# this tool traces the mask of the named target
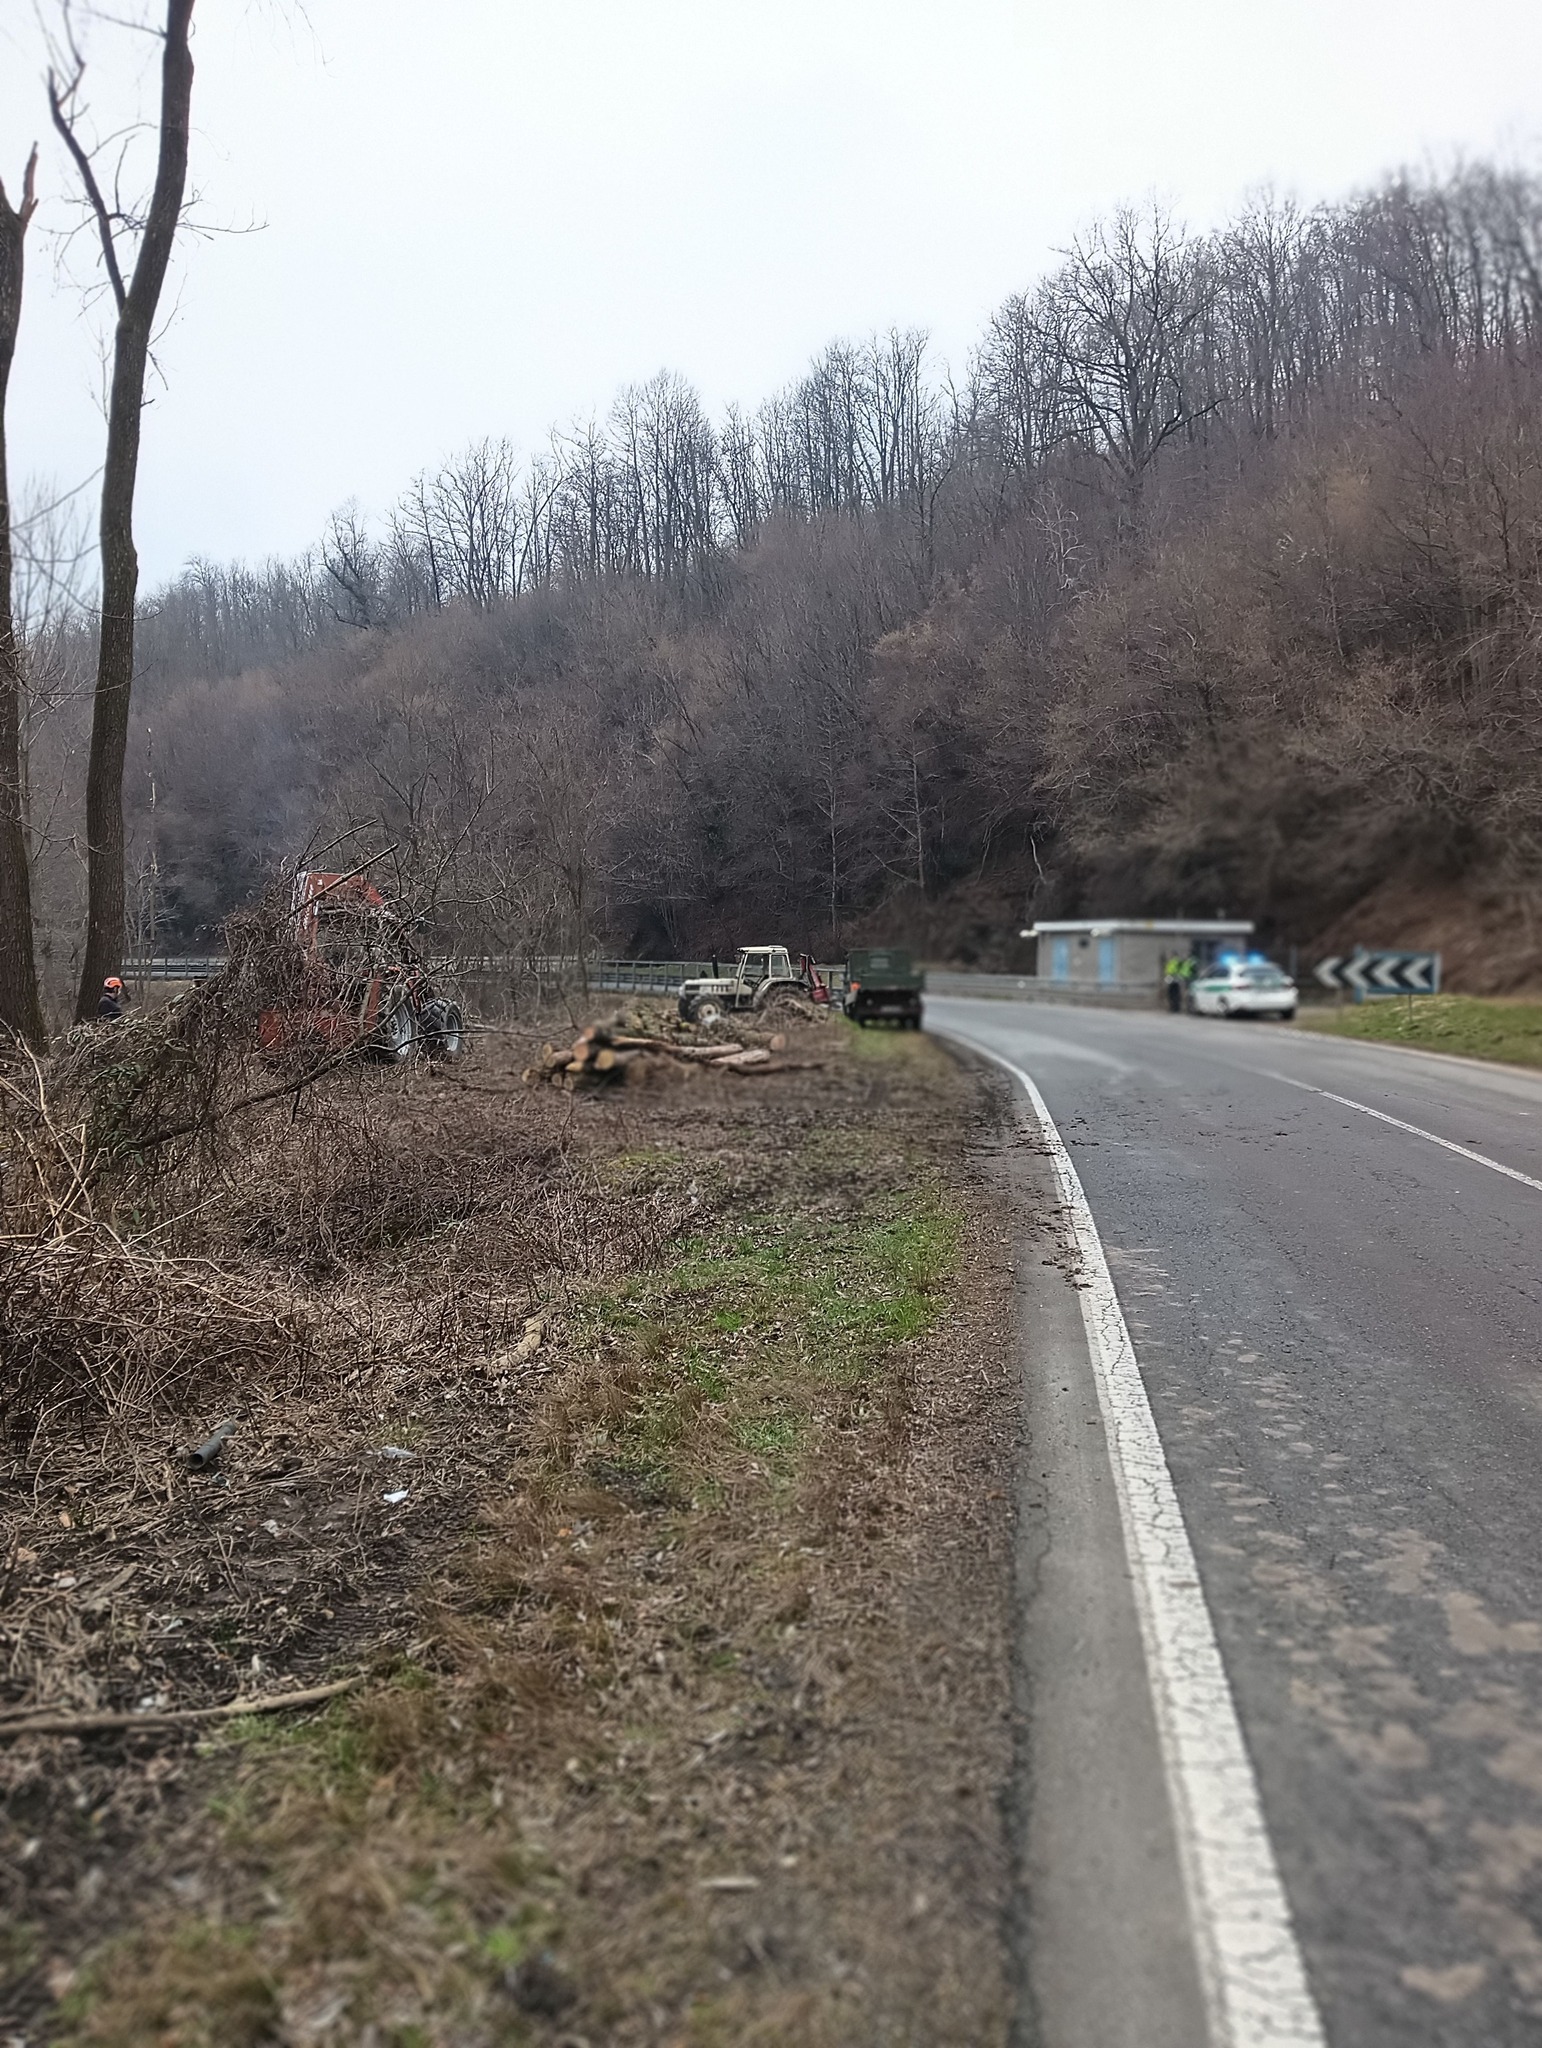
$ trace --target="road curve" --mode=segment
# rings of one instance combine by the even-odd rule
[[[927,1026],[995,1052],[1031,1075],[1066,1143],[1099,1232],[1191,1543],[1313,1997],[1333,2048],[1497,2048],[1542,2043],[1542,1079],[1271,1027],[991,1000],[927,999]],[[1174,1952],[1173,1839],[1151,1796],[1157,1748],[1129,1668],[1144,1662],[1117,1562],[1118,1520],[1096,1495],[1106,1461],[1071,1325],[1029,1273],[1040,1334],[1025,1341],[1035,1458],[1025,1481],[1044,1533],[1030,1540],[1035,1587],[1060,1584],[1029,1647],[1031,1740],[1040,1744],[1029,1803],[1034,1924],[1054,1932],[1022,2037],[1051,2047],[1198,2040],[1194,1976]],[[1079,1979],[1121,1946],[1144,1959],[1121,1989],[1116,1961],[1090,1991]],[[1025,1269],[1054,1256],[1023,1238]],[[1073,1897],[1056,1915],[1059,1861]]]

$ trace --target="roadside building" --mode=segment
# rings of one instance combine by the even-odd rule
[[[1102,919],[1043,921],[1022,932],[1023,939],[1037,942],[1035,979],[1044,993],[1142,1002],[1160,1000],[1169,964],[1175,957],[1193,959],[1202,970],[1224,952],[1247,950],[1255,927],[1250,919]]]

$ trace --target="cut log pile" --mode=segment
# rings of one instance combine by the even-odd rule
[[[643,1035],[604,1025],[592,1025],[583,1030],[570,1046],[545,1045],[538,1060],[524,1071],[523,1079],[533,1085],[544,1083],[570,1089],[624,1084],[638,1062],[655,1056],[740,1075],[759,1074],[821,1066],[821,1061],[789,1061],[775,1057],[786,1047],[784,1034],[775,1034],[767,1047],[748,1047],[736,1042],[682,1042],[671,1038]]]

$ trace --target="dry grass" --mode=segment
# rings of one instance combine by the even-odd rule
[[[233,924],[230,967],[171,1007],[111,1027],[78,1030],[47,1068],[19,1053],[0,1073],[5,1155],[0,1182],[0,1332],[9,1368],[0,1393],[0,1424],[23,1451],[38,1432],[142,1426],[235,1387],[302,1391],[313,1368],[387,1363],[394,1354],[496,1347],[547,1273],[592,1274],[650,1256],[685,1213],[661,1194],[612,1216],[608,1189],[570,1150],[560,1109],[534,1110],[515,1123],[471,1107],[446,1078],[300,1054],[275,1066],[257,1043],[260,1009],[285,999],[297,965],[271,904]],[[387,1261],[412,1275],[375,1328],[361,1320],[350,1279]]]
[[[338,1616],[349,1616],[370,1643],[393,1643],[412,1553],[459,1515],[503,1448],[510,1415],[548,1369],[518,1341],[541,1302],[591,1275],[655,1257],[690,1212],[662,1189],[615,1215],[613,1191],[574,1147],[562,1106],[526,1106],[517,1124],[432,1071],[345,1067],[254,1104],[273,1079],[255,1047],[254,1018],[213,985],[184,1008],[77,1035],[47,1069],[21,1059],[0,1076],[5,1122],[0,1243],[0,1468],[4,1474],[0,1714],[27,1706],[128,1709],[147,1699],[192,1706],[245,1689],[252,1659],[303,1678],[338,1654]],[[383,1443],[415,1444],[410,1502],[385,1516]],[[0,1781],[25,1804],[48,1775],[13,1752],[0,1755]],[[227,1418],[238,1426],[209,1474],[190,1473],[185,1453]],[[205,1104],[206,1125],[163,1148],[148,1142],[192,1105]],[[251,946],[237,952],[237,984],[255,977]]]
[[[374,1671],[363,1694],[293,1727],[255,1722],[155,1758],[68,1743],[5,1756],[16,1826],[44,1840],[10,1906],[20,1926],[49,1884],[84,1882],[59,1821],[71,1796],[104,1813],[95,1856],[143,1875],[144,1909],[104,1948],[81,1904],[40,1921],[20,1980],[63,1994],[43,2038],[114,2048],[238,2043],[775,2042],[998,2040],[1004,1993],[991,1905],[1002,1881],[990,1780],[1002,1767],[994,1537],[950,1484],[941,1544],[923,1526],[943,1505],[934,1464],[1010,1454],[978,1369],[928,1347],[959,1243],[959,1201],[931,1163],[940,1089],[951,1142],[963,1095],[938,1054],[922,1044],[859,1060],[836,1035],[837,1073],[775,1096],[695,1075],[623,1103],[504,1102],[492,1063],[465,1089],[437,1076],[331,1078],[257,1131],[242,1160],[217,1160],[229,1196],[201,1228],[221,1285],[288,1287],[310,1346],[299,1380],[249,1382],[222,1489],[186,1478],[164,1458],[143,1389],[107,1420],[113,1389],[80,1406],[90,1455],[61,1462],[56,1408],[40,1421],[28,1453],[34,1503],[10,1652],[14,1694],[85,1699],[229,1694],[255,1655],[268,1673],[311,1678],[352,1657]],[[930,1420],[972,1388],[994,1448],[958,1451]],[[154,1398],[181,1422],[200,1395],[166,1373]],[[981,1650],[961,1671],[935,1645],[965,1627]],[[965,1581],[940,1562],[975,1528]]]

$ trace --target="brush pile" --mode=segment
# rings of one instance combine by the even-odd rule
[[[0,1646],[0,1732],[24,1709],[92,1714],[204,1708],[252,1689],[251,1658],[300,1688],[327,1676],[360,1633],[404,1649],[411,1624],[399,1597],[412,1556],[467,1520],[469,1500],[506,1474],[509,1445],[552,1372],[567,1305],[591,1283],[650,1269],[704,1211],[699,1187],[641,1172],[619,1183],[562,1095],[510,1090],[518,1070],[500,1033],[476,1041],[471,1083],[424,1064],[268,1057],[258,1031],[263,1004],[286,999],[287,936],[280,918],[247,920],[233,936],[231,967],[177,1001],[76,1030],[46,1059],[0,1046]],[[25,1778],[43,1808],[54,1796],[41,1753],[0,1741],[0,1808]],[[0,1819],[0,1926],[13,1925],[15,1823]],[[31,1833],[62,1845],[70,1830],[39,1812]],[[0,1953],[0,2041],[9,2032]]]
[[[330,1052],[275,1059],[260,1041],[262,1011],[298,1001],[291,979],[296,957],[286,893],[275,890],[228,924],[226,968],[166,1007],[137,1009],[121,1022],[79,1027],[44,1061],[13,1045],[0,1051],[0,1485],[6,1456],[45,1458],[62,1438],[99,1443],[107,1432],[121,1451],[218,1403],[308,1398],[307,1389],[437,1372],[447,1357],[495,1353],[549,1276],[647,1262],[681,1224],[674,1208],[639,1196],[600,1233],[593,1222],[613,1201],[584,1159],[561,1142],[559,1104],[533,1103],[518,1121],[481,1116],[473,1096],[423,1071],[386,1069]]]
[[[221,1257],[226,1227],[259,1163],[244,1102],[272,1094],[273,1077],[259,1061],[251,1020],[255,1003],[282,988],[288,955],[267,904],[232,924],[231,964],[176,1004],[110,1025],[79,1027],[47,1062],[9,1045],[0,1058],[0,1358],[0,1445],[17,1453],[103,1420],[180,1411],[203,1390],[243,1383],[291,1391],[303,1385],[316,1346],[312,1318],[284,1273],[261,1273]]]

